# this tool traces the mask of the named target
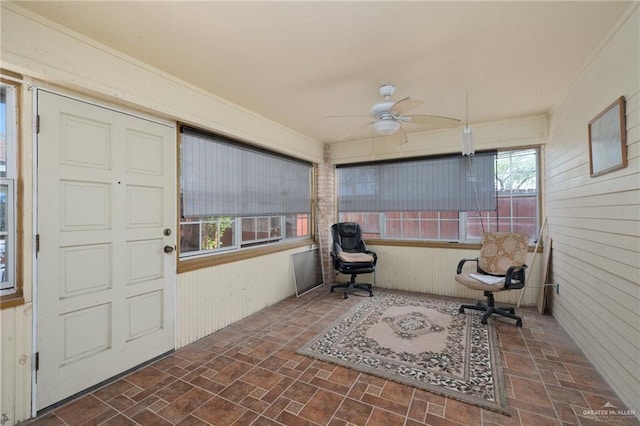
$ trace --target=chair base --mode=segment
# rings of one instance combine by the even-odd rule
[[[481,311],[485,312],[481,320],[482,324],[486,325],[489,317],[494,314],[517,320],[515,324],[518,327],[522,327],[522,318],[516,315],[515,314],[515,309],[511,307],[496,307],[492,292],[485,292],[485,296],[487,296],[487,304],[482,303],[480,302],[475,305],[461,305],[459,309],[459,313],[464,313],[465,308],[466,309]]]
[[[344,299],[348,299],[348,293],[354,289],[358,289],[369,292],[369,297],[373,296],[372,288],[372,284],[366,283],[355,283],[355,275],[352,275],[350,282],[337,284],[331,286],[330,292],[333,292],[335,288],[345,288],[344,295]]]
[[[358,283],[343,283],[337,284],[332,286],[330,291],[333,292],[334,288],[345,288],[344,295],[344,299],[348,299],[348,293],[354,289],[358,289],[363,290],[369,292],[369,297],[373,296],[372,288],[372,284]]]

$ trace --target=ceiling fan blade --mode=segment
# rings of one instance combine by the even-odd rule
[[[335,116],[324,116],[323,118],[333,119],[352,118],[371,118],[371,115],[337,115]]]
[[[454,127],[458,126],[461,122],[461,120],[453,118],[447,117],[428,115],[408,115],[407,117],[412,120],[405,122],[410,124],[419,125],[425,128],[430,129],[436,129],[443,128]]]
[[[395,141],[398,145],[403,145],[410,141],[409,140],[407,137],[407,134],[402,127],[401,125],[399,130],[395,133],[399,136],[398,137]]]
[[[398,115],[402,115],[406,112],[410,110],[418,107],[423,104],[423,101],[422,101],[408,97],[398,101],[391,106],[390,110]]]
[[[371,126],[376,121],[372,121],[363,125],[358,126],[346,134],[336,139],[337,142],[345,140],[355,135],[360,135],[364,136],[364,130]]]

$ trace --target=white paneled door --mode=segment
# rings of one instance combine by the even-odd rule
[[[37,346],[39,367],[36,379],[37,408],[42,409],[168,351],[174,349],[175,263],[175,229],[176,219],[175,128],[49,92],[38,91],[39,132],[38,137],[38,200],[37,231],[39,238],[37,290]]]

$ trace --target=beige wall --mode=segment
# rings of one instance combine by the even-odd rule
[[[630,408],[640,414],[640,153],[640,13],[637,8],[602,49],[562,102],[552,111],[546,161],[546,212],[553,241],[552,281],[560,284],[559,295],[554,295],[552,305],[553,314]],[[590,178],[587,123],[622,94],[626,99],[628,167],[594,178]]]
[[[374,141],[370,138],[366,139],[330,144],[330,159],[333,164],[340,164],[430,155],[448,154],[460,151],[461,132],[460,128],[414,133],[408,135],[408,143],[401,145],[382,139]],[[548,124],[545,116],[533,116],[494,122],[475,124],[471,125],[474,137],[476,151],[491,149],[521,147],[539,145],[546,141]]]
[[[25,304],[14,308],[3,309],[0,313],[1,328],[0,351],[0,423],[13,424],[31,417],[32,337],[32,323],[34,316],[31,291],[33,287],[32,271],[33,265],[32,227],[33,195],[32,185],[33,163],[32,154],[33,138],[31,122],[33,107],[31,85],[65,91],[80,97],[149,115],[165,121],[179,121],[224,134],[313,162],[322,162],[323,145],[309,138],[145,65],[137,61],[24,11],[15,5],[1,2],[2,50],[0,67],[24,75],[22,103],[21,182],[24,192],[24,208],[22,212],[25,228],[23,251]],[[177,344],[182,345],[245,316],[294,293],[289,251],[207,270],[179,275],[177,298]],[[208,319],[203,323],[195,323],[194,316],[202,314]],[[259,276],[259,272],[269,268],[269,279]]]
[[[178,120],[224,134],[313,162],[321,162],[323,153],[323,145],[294,131],[155,69],[135,59],[122,54],[11,4],[2,1],[2,62],[4,67],[38,79],[38,87],[58,85],[113,102],[118,103],[171,120]]]
[[[638,206],[638,95],[638,11],[552,116],[551,155],[546,156],[549,219],[557,247],[554,257],[554,279],[561,283],[561,295],[553,303],[554,312],[623,398],[629,398],[628,404],[638,411],[638,263],[629,264],[637,247],[638,225],[630,217]],[[26,13],[14,5],[2,3],[2,67],[18,72],[39,86],[59,86],[89,96],[152,114],[166,120],[178,120],[229,135],[317,163],[323,162],[323,147],[312,140],[136,61]],[[182,346],[293,293],[288,251],[246,261],[179,275],[178,279],[177,306],[177,346]],[[33,246],[24,244],[25,305],[1,311],[0,371],[1,381],[0,414],[5,415],[9,425],[30,417],[32,345],[31,276]],[[589,180],[584,124],[620,93],[627,95],[631,160],[627,170]],[[382,286],[402,285],[405,289],[466,296],[452,280],[450,267],[467,254],[465,250],[410,249],[379,247],[381,258],[396,259],[403,270],[403,280],[391,279],[393,269],[381,268],[376,281]],[[414,135],[403,148],[382,144],[373,149],[369,140],[335,145],[329,155],[334,163],[446,152],[459,143],[459,132],[444,131]],[[474,126],[478,149],[521,146],[543,143],[546,139],[546,117],[533,117]],[[22,163],[25,193],[26,242],[31,241],[31,132],[25,131],[21,151],[27,154]],[[606,215],[617,220],[603,219],[602,207],[611,203],[616,207]],[[28,92],[22,113],[30,114],[32,106]],[[267,268],[272,272],[266,281],[259,273]],[[604,300],[606,308],[598,308],[593,301]],[[609,194],[611,186],[625,195]],[[409,266],[425,262],[417,272]],[[610,253],[606,256],[598,254],[602,246]],[[637,200],[631,208],[622,200]],[[584,224],[583,229],[572,228],[571,223]],[[432,285],[426,285],[421,276],[428,276]],[[604,316],[608,321],[593,320]]]

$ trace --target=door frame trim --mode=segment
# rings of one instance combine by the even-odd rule
[[[38,135],[36,131],[36,126],[38,111],[38,90],[34,87],[29,87],[32,92],[32,231],[32,316],[32,346],[31,363],[32,367],[31,374],[31,416],[36,418],[37,412],[37,371],[36,366],[37,340],[38,296],[37,298],[38,269],[38,262],[36,246],[36,236],[38,232]]]
[[[173,129],[177,128],[177,122],[173,120],[165,119],[144,113],[128,107],[126,106],[112,103],[107,100],[96,98],[95,99],[60,88],[41,87],[35,84],[30,87],[35,91],[33,92],[41,91],[56,95],[61,96],[77,101],[134,117],[165,126]]]

